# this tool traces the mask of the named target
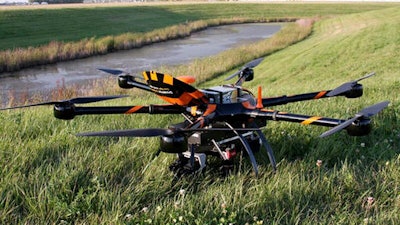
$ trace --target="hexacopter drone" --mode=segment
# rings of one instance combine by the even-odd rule
[[[105,72],[118,76],[118,83],[121,88],[137,88],[154,93],[169,104],[138,106],[83,107],[75,105],[118,98],[126,96],[83,97],[62,101],[49,102],[13,107],[9,109],[43,105],[54,105],[54,116],[59,119],[71,120],[77,115],[98,114],[134,114],[138,113],[151,114],[180,114],[184,117],[184,121],[166,128],[154,128],[108,131],[84,133],[78,134],[79,136],[143,137],[160,137],[160,148],[158,152],[178,154],[178,159],[169,166],[176,176],[201,171],[205,168],[207,156],[215,156],[221,158],[224,170],[228,171],[232,168],[234,159],[238,152],[244,152],[248,155],[256,174],[258,174],[258,167],[253,153],[263,147],[267,154],[273,169],[276,170],[276,164],[273,152],[265,136],[259,128],[266,126],[266,120],[296,122],[305,125],[311,124],[330,127],[334,127],[324,133],[319,137],[324,137],[345,129],[349,135],[356,136],[367,135],[371,130],[371,122],[370,117],[378,113],[388,106],[389,102],[385,101],[363,109],[352,118],[346,120],[295,114],[265,108],[294,102],[340,96],[351,98],[357,98],[363,95],[363,86],[358,82],[375,74],[369,74],[357,80],[345,83],[332,90],[323,91],[287,96],[262,98],[260,86],[256,97],[241,85],[246,81],[251,81],[254,76],[253,68],[259,64],[263,58],[259,58],[248,63],[237,72],[229,76],[226,81],[238,75],[236,83],[199,90],[190,85],[195,79],[189,76],[174,77],[170,75],[151,71],[143,71],[144,82],[136,80],[142,78],[125,73],[121,70],[107,69],[99,69]]]

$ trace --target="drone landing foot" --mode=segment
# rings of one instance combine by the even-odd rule
[[[201,153],[195,153],[193,156],[191,152],[185,152],[183,153],[178,155],[178,159],[169,166],[170,171],[172,171],[176,177],[180,177],[184,175],[189,175],[201,172],[205,168],[206,164],[206,155]],[[190,158],[193,157],[193,159]]]
[[[229,160],[225,160],[227,161],[224,161],[222,166],[220,167],[219,168],[219,169],[221,176],[226,177],[230,175],[232,174],[230,173],[232,173],[234,169],[234,165],[233,161]]]

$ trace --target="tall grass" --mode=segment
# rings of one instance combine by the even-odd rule
[[[399,95],[393,93],[399,88],[398,74],[400,57],[398,53],[400,32],[399,25],[400,7],[363,13],[338,16],[318,21],[314,24],[312,34],[304,40],[269,55],[255,70],[255,79],[244,85],[251,89],[262,84],[265,96],[286,94],[332,88],[359,77],[372,70],[377,71],[377,76],[361,82],[365,85],[365,95],[359,99],[347,99],[339,98],[287,105],[276,109],[304,113],[345,118],[355,113],[363,107],[386,99],[391,101],[391,106],[373,118],[375,127],[368,137],[348,137],[344,131],[322,140],[316,137],[327,129],[288,123],[269,123],[265,132],[274,150],[278,161],[278,173],[272,173],[268,160],[260,153],[256,155],[260,170],[260,177],[253,177],[251,165],[246,157],[238,157],[234,174],[226,178],[219,178],[214,170],[216,162],[210,161],[209,169],[204,174],[172,182],[172,176],[167,167],[174,160],[175,156],[164,154],[154,158],[158,145],[156,138],[133,139],[127,138],[76,138],[75,133],[92,130],[107,130],[152,127],[164,127],[182,118],[171,116],[135,115],[129,118],[125,115],[79,117],[71,121],[56,120],[52,117],[50,107],[1,112],[0,173],[0,219],[2,223],[13,224],[17,223],[32,224],[42,223],[59,224],[282,224],[397,224],[400,220],[400,160]],[[149,95],[140,98],[136,96],[132,98],[101,102],[102,105],[137,104],[150,104],[157,101]],[[224,83],[225,74],[201,84],[205,86]],[[316,166],[317,160],[323,161]]]

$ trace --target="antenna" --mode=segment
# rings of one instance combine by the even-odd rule
[[[263,106],[262,101],[262,89],[260,85],[258,88],[257,104],[256,107],[257,109],[261,109],[265,107]]]

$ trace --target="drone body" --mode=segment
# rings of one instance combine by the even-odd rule
[[[54,114],[57,119],[73,119],[76,115],[99,114],[133,114],[137,113],[154,114],[180,114],[185,118],[182,123],[171,125],[168,129],[154,128],[95,132],[78,134],[78,136],[149,137],[160,136],[160,152],[177,154],[178,158],[169,168],[178,176],[203,170],[207,164],[206,160],[208,156],[216,156],[222,160],[223,168],[229,170],[236,155],[240,152],[244,152],[248,155],[256,174],[258,174],[258,167],[255,159],[254,152],[264,148],[267,154],[273,169],[276,170],[276,163],[272,149],[260,128],[266,126],[267,120],[295,122],[305,125],[311,124],[325,126],[333,128],[320,136],[324,137],[346,128],[349,135],[358,136],[369,134],[371,127],[371,117],[389,105],[387,101],[365,108],[350,119],[346,120],[296,114],[267,109],[274,106],[295,102],[339,96],[350,98],[356,98],[363,95],[363,86],[357,82],[373,75],[373,73],[355,81],[348,82],[332,90],[315,92],[296,95],[267,98],[262,98],[260,86],[256,96],[241,86],[244,82],[252,80],[254,76],[253,68],[261,62],[261,58],[248,63],[236,73],[227,78],[239,77],[235,84],[217,86],[201,90],[197,89],[189,84],[194,82],[194,78],[186,76],[174,78],[170,75],[151,71],[143,71],[144,82],[136,81],[137,77],[124,73],[120,70],[104,69],[99,70],[118,76],[118,83],[121,88],[137,88],[154,93],[169,104],[161,105],[135,106],[83,107],[74,105],[117,98],[126,96],[113,96],[77,98],[59,102],[48,102],[18,107],[14,108],[54,104]]]

